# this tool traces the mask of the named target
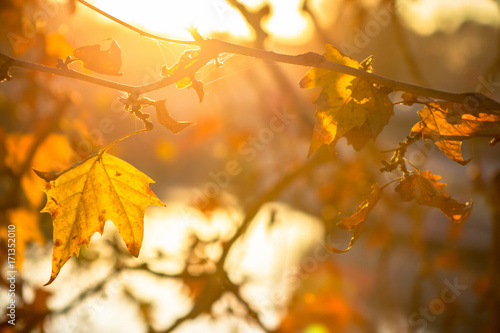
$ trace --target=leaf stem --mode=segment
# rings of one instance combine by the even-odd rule
[[[102,149],[100,154],[104,153],[105,152],[114,145],[119,142],[134,135],[141,133],[149,132],[152,129],[145,128],[125,135],[115,140]]]

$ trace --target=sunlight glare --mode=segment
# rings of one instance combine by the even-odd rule
[[[214,32],[227,32],[237,37],[248,37],[250,33],[244,19],[239,15],[238,11],[223,1],[188,0],[175,2],[154,0],[146,0],[139,2],[131,0],[95,0],[95,6],[126,22],[139,27],[150,32],[174,38],[191,39],[189,32],[185,29],[195,26],[202,35],[209,35]]]
[[[277,0],[272,1],[273,7],[272,15],[266,23],[265,26],[271,34],[277,37],[288,40],[297,40],[297,37],[311,30],[308,25],[312,24],[299,12],[300,1]],[[303,38],[299,39],[303,41]]]
[[[126,22],[146,31],[168,37],[180,39],[191,39],[190,33],[186,29],[192,27],[197,28],[199,33],[205,36],[209,36],[226,33],[244,40],[251,40],[253,32],[239,12],[223,0],[189,0],[173,2],[154,0],[145,0],[141,2],[130,0],[95,0],[93,4],[102,10]],[[300,13],[301,0],[271,0],[272,11],[270,17],[263,21],[264,28],[273,36],[291,41],[297,41],[297,37],[303,37],[304,33],[310,32],[311,22]],[[263,5],[262,1],[248,1],[241,1],[251,11],[256,11]]]
[[[431,0],[422,0],[417,2],[405,1],[400,1],[400,13],[405,19],[407,25],[417,32],[423,35],[430,35],[438,31],[443,31],[448,33],[452,33],[462,25],[466,20],[472,20],[480,24],[498,26],[500,25],[500,17],[498,5],[494,1],[486,0],[463,0],[459,1],[453,0],[443,0],[439,1]]]

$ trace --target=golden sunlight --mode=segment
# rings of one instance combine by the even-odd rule
[[[94,5],[110,14],[119,18],[131,24],[136,25],[150,32],[164,35],[175,38],[190,38],[190,34],[186,29],[195,26],[202,35],[208,35],[214,32],[228,32],[237,37],[245,37],[249,36],[249,31],[244,19],[240,16],[238,11],[223,1],[188,0],[172,2],[168,1],[148,0],[139,2],[131,0],[95,0]]]
[[[400,2],[401,15],[405,18],[406,23],[415,31],[423,35],[430,35],[438,31],[443,31],[448,33],[452,33],[461,26],[462,23],[468,20],[473,20],[481,24],[496,26],[500,26],[500,17],[497,4],[493,1],[489,0],[463,0],[459,1],[453,0],[443,0],[439,1],[431,0],[422,0],[417,2]]]
[[[155,0],[147,0],[139,2],[131,0],[95,0],[93,4],[104,11],[120,19],[145,30],[149,32],[174,38],[185,39],[190,38],[190,34],[186,29],[195,26],[202,35],[209,36],[213,34],[226,33],[238,38],[251,39],[253,33],[240,13],[225,1],[219,0],[189,0],[172,2]],[[265,22],[265,27],[269,33],[277,37],[289,40],[301,36],[308,31],[311,24],[299,13],[300,1],[272,0],[272,5],[275,10]],[[262,5],[262,1],[241,1],[251,10],[257,10]]]

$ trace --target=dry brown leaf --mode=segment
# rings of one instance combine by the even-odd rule
[[[191,122],[185,121],[178,121],[172,118],[165,105],[165,100],[161,100],[159,101],[154,101],[152,105],[154,105],[156,109],[156,113],[158,121],[164,126],[175,134],[177,134],[186,128],[190,126],[196,124]]]
[[[98,73],[110,75],[123,75],[119,72],[122,65],[121,50],[116,41],[110,39],[111,43],[108,49],[102,49],[102,45],[98,44],[80,47],[74,50],[74,55],[77,59],[82,61],[85,68],[87,68]]]
[[[337,253],[343,253],[349,251],[360,236],[369,213],[371,212],[381,197],[382,195],[382,189],[379,188],[377,184],[373,184],[371,190],[371,191],[368,195],[364,196],[363,201],[357,208],[354,214],[348,217],[340,217],[340,222],[336,225],[343,229],[350,230],[354,230],[348,247],[344,250],[340,250],[334,247],[327,245],[325,246],[331,251]]]
[[[433,101],[429,98],[419,97],[409,93],[403,93],[402,98],[404,104],[410,105],[418,103],[425,105],[418,113],[422,121],[414,125],[411,131],[412,135],[421,134],[423,139],[431,139],[442,152],[450,159],[462,165],[467,164],[471,159],[464,160],[462,154],[461,147],[463,141],[474,137],[481,131],[500,125],[500,111],[484,109],[473,108],[467,105],[445,101]],[[477,94],[482,97],[478,101],[486,106],[492,105],[496,102],[483,95]]]
[[[438,208],[454,223],[460,224],[467,220],[472,210],[472,202],[461,203],[452,198],[445,190],[446,183],[441,183],[437,181],[443,177],[431,174],[429,170],[421,173],[415,173],[404,178],[398,185],[395,190],[400,193],[401,200],[405,202],[409,202],[413,200],[422,205]]]

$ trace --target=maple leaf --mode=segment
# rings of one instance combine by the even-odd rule
[[[400,193],[402,202],[409,202],[413,200],[422,205],[438,208],[454,223],[459,224],[467,220],[472,210],[472,202],[461,203],[453,199],[444,189],[447,183],[441,183],[437,181],[443,177],[431,174],[430,171],[425,171],[406,176],[397,186],[395,190]]]
[[[364,227],[368,215],[373,209],[381,197],[382,195],[382,189],[377,186],[379,185],[375,184],[371,187],[371,192],[367,195],[363,197],[363,201],[357,208],[354,214],[348,217],[340,217],[340,222],[336,225],[343,229],[350,230],[354,230],[348,247],[344,250],[340,250],[334,247],[327,245],[325,246],[333,252],[338,253],[343,253],[349,251],[352,247],[359,237]]]
[[[422,121],[414,125],[411,131],[411,135],[421,134],[423,139],[431,139],[442,152],[450,159],[462,165],[466,164],[472,159],[464,160],[462,155],[461,148],[463,140],[472,138],[482,131],[496,126],[500,125],[500,112],[495,110],[471,108],[466,105],[447,101],[433,101],[427,98],[417,97],[410,94],[403,94],[402,98],[405,104],[422,103],[425,105],[418,113]],[[479,100],[484,103],[488,102],[488,98]]]
[[[181,54],[178,63],[170,67],[162,66],[161,76],[167,77],[171,76],[175,74],[180,70],[184,70],[188,69],[196,64],[200,59],[200,50],[187,50]],[[203,82],[197,81],[194,77],[194,73],[181,79],[176,82],[176,87],[180,89],[188,87],[193,88],[197,94],[201,103],[204,96]]]
[[[83,62],[84,67],[98,73],[112,75],[123,75],[119,71],[122,65],[121,50],[116,41],[110,39],[111,43],[107,50],[103,50],[100,44],[85,46],[75,49],[73,53],[75,57]]]
[[[148,184],[154,181],[131,165],[120,159],[108,154],[101,149],[57,175],[40,172],[36,173],[48,182],[43,190],[47,196],[47,203],[42,212],[47,212],[51,214],[53,222],[53,250],[51,278],[46,285],[52,283],[59,273],[62,267],[71,257],[74,253],[79,254],[80,248],[83,244],[89,245],[90,239],[95,232],[103,233],[104,225],[107,220],[112,220],[116,226],[129,251],[133,256],[137,257],[142,244],[144,226],[143,221],[145,209],[148,205],[165,206],[151,190]]]
[[[325,69],[311,68],[299,83],[301,88],[307,88],[322,87],[322,92],[314,103],[318,108],[316,112],[316,120],[309,152],[309,156],[325,143],[333,147],[339,138],[346,137],[348,141],[356,150],[360,150],[371,139],[375,139],[393,114],[393,104],[387,96],[389,92],[381,89],[369,82],[346,74]],[[372,65],[373,57],[369,57],[360,64],[355,60],[342,54],[332,46],[327,44],[324,56],[327,60],[370,72],[372,71]]]

